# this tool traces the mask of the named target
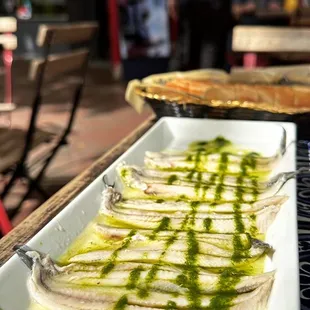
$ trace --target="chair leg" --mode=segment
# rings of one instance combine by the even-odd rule
[[[30,195],[35,188],[35,182],[30,182],[30,184],[29,184],[27,192],[26,192],[20,201],[18,205],[13,211],[11,215],[12,216],[14,216],[18,211],[21,207],[23,203]]]
[[[32,191],[36,189],[44,198],[48,199],[49,195],[45,192],[39,184],[44,175],[45,171],[48,167],[54,157],[57,153],[60,148],[63,144],[61,139],[57,145],[52,151],[49,157],[46,159],[44,164],[39,173],[34,179],[27,175],[28,176],[26,176],[30,183],[27,191],[21,200],[15,211],[16,211],[14,214],[19,210],[22,204],[30,195]]]
[[[40,185],[40,184],[34,181],[34,190],[35,188],[46,201],[50,196]]]

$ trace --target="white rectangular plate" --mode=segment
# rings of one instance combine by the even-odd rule
[[[279,146],[282,130],[281,126],[286,129],[288,150],[274,172],[296,170],[295,158],[296,146],[296,129],[294,124],[290,123],[220,120],[163,118],[154,126],[80,194],[61,212],[27,243],[33,249],[48,253],[55,259],[66,250],[69,245],[95,216],[99,210],[103,186],[101,177],[105,174],[110,182],[116,179],[115,168],[120,162],[125,161],[130,164],[142,165],[145,151],[158,151],[168,148],[185,148],[186,144],[195,140],[209,140],[221,135],[239,145],[243,145],[270,156]],[[296,186],[296,180],[290,180],[281,190],[281,194],[287,194],[290,198],[283,206],[276,219],[267,233],[267,240],[276,250],[271,260],[266,261],[266,271],[276,268],[276,276],[269,303],[268,310],[299,310],[299,274],[298,251]],[[26,310],[29,304],[29,298],[26,285],[30,272],[15,254],[9,261],[0,268],[0,310]]]

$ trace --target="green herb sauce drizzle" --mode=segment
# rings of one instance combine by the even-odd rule
[[[126,286],[127,289],[130,290],[135,289],[139,280],[142,270],[143,272],[143,267],[141,266],[136,267],[138,268],[133,269],[130,273],[127,285]]]
[[[216,203],[220,202],[222,198],[222,194],[224,190],[224,183],[225,173],[227,170],[229,160],[228,153],[222,153],[220,158],[219,167],[219,175],[220,173],[218,185],[216,186],[215,193],[215,199],[214,197],[215,203]]]
[[[161,221],[158,227],[154,229],[152,233],[149,238],[151,239],[149,240],[155,240],[156,236],[158,233],[159,232],[164,230],[168,230],[170,223],[170,219],[168,217],[164,217]]]
[[[217,295],[212,298],[209,305],[208,309],[212,309],[225,310],[229,309],[232,305],[232,301],[238,294],[235,288],[238,283],[239,283],[241,278],[245,273],[237,270],[233,268],[225,268],[225,270],[221,273],[218,284],[217,283],[217,288],[219,292],[226,292]]]
[[[165,247],[159,258],[159,259],[158,263],[153,265],[151,269],[146,276],[144,286],[140,288],[138,292],[138,296],[141,298],[145,298],[148,297],[150,284],[156,279],[157,271],[158,273],[161,263],[162,259],[171,245],[177,240],[177,236],[178,232],[179,231],[175,230],[172,235],[168,238],[165,244]],[[189,219],[189,215],[186,215],[181,225],[181,230],[184,230],[187,225]]]
[[[225,147],[232,144],[221,136],[211,141],[201,141],[192,146],[193,153],[188,155],[186,160],[194,163],[193,170],[189,171],[186,177],[189,181],[196,180],[195,189],[197,198],[205,198],[208,189],[210,185],[215,183],[217,176],[219,179],[215,188],[215,197],[213,205],[221,201],[224,188],[225,173],[227,169],[229,161],[229,153],[220,151]],[[200,201],[190,201],[191,211],[187,214],[182,223],[180,229],[184,230],[188,224],[187,233],[187,238],[188,248],[186,254],[186,260],[184,268],[184,273],[177,276],[176,283],[188,289],[189,310],[196,310],[201,309],[201,292],[199,286],[199,269],[196,263],[199,252],[199,244],[194,233],[195,222],[197,211]],[[245,177],[250,177],[252,184],[254,201],[259,195],[257,178],[253,176],[249,176],[248,169],[255,170],[257,159],[257,153],[248,153],[242,159],[240,166],[241,171],[237,178],[237,185],[235,193],[236,199],[234,206],[235,233],[233,237],[233,243],[234,251],[232,256],[232,260],[238,262],[244,257],[248,256],[242,240],[239,234],[245,232],[245,226],[242,220],[241,209],[241,205],[245,191],[243,185]],[[206,309],[218,309],[225,310],[232,306],[233,299],[238,295],[235,287],[239,282],[241,277],[244,273],[233,268],[225,268],[221,274],[217,286],[220,293],[212,298],[210,304]],[[148,296],[150,285],[155,279],[161,265],[161,260],[169,248],[177,239],[177,231],[174,231],[172,235],[168,238],[165,244],[165,248],[161,254],[158,263],[154,264],[146,276],[144,286],[138,290],[138,296],[144,298]],[[207,160],[207,155],[216,152],[221,153],[219,164],[219,174],[213,173],[206,184],[202,182],[202,163]],[[143,270],[142,266],[139,266],[130,273],[129,280],[126,286],[127,290],[136,288],[141,274]],[[170,223],[169,217],[164,217],[157,228],[154,229],[149,239],[154,240],[159,232],[163,230],[168,230]],[[118,302],[114,309],[122,310],[128,302],[127,297],[123,296]],[[212,218],[205,218],[203,222],[206,233],[212,230]],[[252,222],[250,233],[254,234],[258,231],[255,225],[256,219],[254,214],[250,217]],[[168,301],[164,309],[171,310],[177,309],[177,304],[173,301]],[[173,174],[167,180],[167,185],[173,185],[178,179],[177,175]],[[165,200],[159,199],[156,203],[161,203]],[[183,195],[183,199],[187,198]]]
[[[197,211],[197,207],[199,206],[200,202],[198,201],[193,201],[190,203],[191,209],[190,215],[191,219],[190,224],[192,228],[194,228],[195,222]]]
[[[103,277],[109,273],[113,270],[115,266],[115,262],[117,258],[120,251],[126,249],[130,244],[132,240],[132,237],[136,234],[136,230],[131,230],[130,232],[124,239],[121,246],[114,251],[109,259],[104,265],[101,271],[101,277]]]
[[[196,264],[197,259],[197,255],[199,252],[199,244],[196,238],[194,231],[190,229],[187,233],[188,250],[186,256],[185,269],[184,267],[185,275],[186,280],[183,284],[188,290],[189,310],[195,310],[200,309],[201,305],[201,290],[200,292],[198,277],[199,279],[199,270]]]

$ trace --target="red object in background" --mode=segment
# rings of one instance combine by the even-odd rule
[[[119,69],[121,62],[120,52],[119,37],[119,19],[118,4],[117,0],[109,0],[108,3],[109,26],[110,48],[110,55],[114,73],[116,73]]]
[[[12,226],[9,219],[3,204],[1,200],[0,201],[0,233],[1,231],[2,235],[6,235],[8,233],[12,230]]]
[[[244,53],[243,59],[243,63],[244,67],[248,69],[255,68],[257,65],[257,54],[253,53],[246,53],[245,55]]]
[[[243,57],[243,67],[247,69],[252,69],[258,67],[264,67],[268,66],[269,62],[268,63],[268,58],[265,57],[254,53],[245,53]]]
[[[5,88],[4,103],[12,103],[12,79],[11,74],[13,58],[13,54],[12,50],[3,50],[3,61],[5,69]]]

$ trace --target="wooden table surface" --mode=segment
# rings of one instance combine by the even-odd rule
[[[0,240],[0,265],[7,261],[14,253],[12,249],[17,244],[24,244],[28,241],[64,208],[95,179],[121,155],[149,129],[155,122],[155,118],[152,116],[145,121],[137,128],[110,150],[106,153],[87,169],[64,187],[43,204],[19,225],[15,228],[7,235]]]

